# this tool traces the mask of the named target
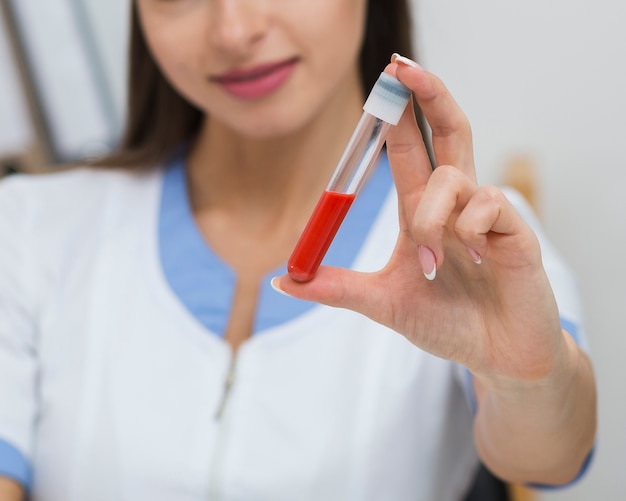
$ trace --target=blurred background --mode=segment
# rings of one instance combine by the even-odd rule
[[[618,0],[597,0],[592,3],[579,0],[528,0],[514,3],[491,0],[415,0],[414,5],[415,39],[421,65],[441,76],[472,121],[479,178],[482,184],[499,184],[521,168],[530,178],[538,212],[551,239],[577,274],[584,302],[587,333],[599,384],[599,435],[595,460],[587,476],[571,488],[538,494],[541,500],[626,499],[626,349],[626,80],[626,3]],[[124,115],[126,54],[129,0],[0,0],[0,175],[17,170],[38,172],[110,151],[120,136]]]

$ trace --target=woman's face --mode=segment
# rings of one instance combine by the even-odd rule
[[[170,82],[184,97],[218,121],[241,134],[259,138],[287,134],[303,126],[335,99],[360,92],[358,57],[362,40],[367,6],[367,0],[137,0],[140,19],[147,42],[158,64]]]

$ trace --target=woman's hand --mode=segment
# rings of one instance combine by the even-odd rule
[[[576,473],[593,440],[595,425],[595,396],[590,366],[568,335],[561,330],[558,309],[543,266],[537,237],[498,188],[477,186],[471,132],[468,120],[440,79],[411,62],[399,58],[385,69],[411,89],[431,128],[436,167],[433,171],[411,105],[407,108],[398,126],[393,128],[387,139],[387,152],[399,198],[400,233],[391,259],[384,269],[373,274],[322,266],[311,283],[297,283],[285,275],[273,283],[291,296],[357,311],[399,332],[418,347],[437,356],[458,362],[469,368],[475,378],[479,407],[476,426],[477,444],[484,460],[504,477],[512,480],[564,482]],[[558,430],[563,435],[564,418],[555,415],[573,400],[572,412],[586,404],[584,432],[566,438],[576,443],[576,455],[560,441],[556,460],[549,450],[547,454],[555,469],[534,471],[537,454],[544,452],[545,436]],[[520,441],[504,454],[491,442],[518,428]],[[528,419],[538,417],[523,411],[530,403],[547,422],[528,437]],[[590,397],[578,402],[578,394],[569,392],[582,371],[581,385],[590,391]],[[558,459],[568,454],[575,459],[568,469]]]
[[[476,185],[471,130],[467,119],[441,81],[423,69],[402,64],[390,64],[387,69],[412,90],[432,130],[432,140],[437,167],[433,172],[411,105],[407,108],[398,126],[392,129],[387,140],[387,151],[399,198],[400,234],[393,254],[387,266],[378,273],[366,274],[326,267],[321,267],[313,281],[302,285],[282,276],[279,286],[292,296],[358,311],[404,335],[417,346],[435,355],[462,363],[476,374],[532,380],[545,376],[551,369],[553,359],[563,345],[558,312],[541,260],[539,245],[534,234],[499,190]]]

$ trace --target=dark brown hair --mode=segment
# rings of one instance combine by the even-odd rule
[[[204,114],[178,94],[167,81],[156,64],[147,46],[138,17],[137,9],[134,1],[132,6],[128,82],[128,93],[126,127],[117,151],[94,164],[102,166],[138,167],[155,165],[164,162],[177,146],[193,140],[197,134]],[[363,88],[365,95],[373,85],[394,51],[413,58],[410,13],[407,0],[369,0],[365,34],[360,56],[360,69]]]

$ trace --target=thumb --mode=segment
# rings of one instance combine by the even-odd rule
[[[334,307],[344,308],[363,313],[363,307],[366,303],[368,284],[371,273],[364,273],[336,267],[322,266],[311,281],[303,283],[295,281],[287,275],[275,277],[271,280],[271,285],[276,291],[285,295]]]

